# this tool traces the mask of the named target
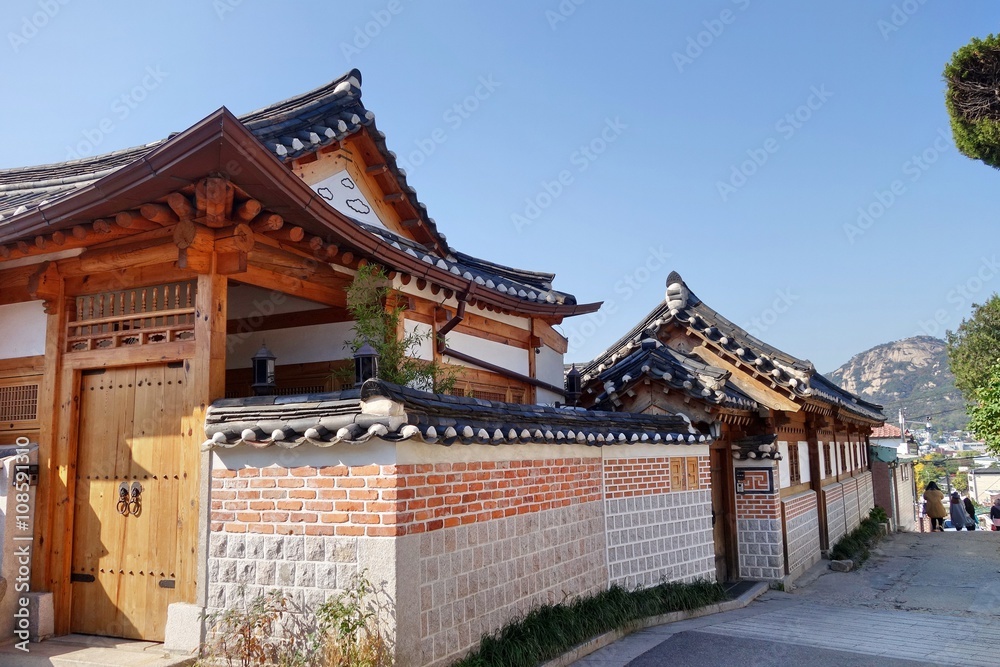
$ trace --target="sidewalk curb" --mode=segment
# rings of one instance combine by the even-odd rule
[[[673,612],[636,621],[630,624],[624,629],[610,631],[581,644],[553,660],[544,663],[539,667],[566,667],[572,663],[611,644],[635,632],[653,627],[739,609],[745,607],[769,589],[769,582],[759,582],[735,599],[692,610]]]

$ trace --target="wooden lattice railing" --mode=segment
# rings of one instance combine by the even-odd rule
[[[67,325],[67,352],[73,352],[124,347],[194,339],[195,282],[189,281],[76,297],[75,319]]]

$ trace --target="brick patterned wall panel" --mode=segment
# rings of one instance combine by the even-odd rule
[[[791,575],[798,575],[820,560],[820,550],[819,529],[816,492],[808,491],[783,500],[785,512],[785,540],[788,559],[788,570]]]
[[[823,493],[826,504],[828,535],[828,544],[832,547],[846,532],[846,521],[843,496],[843,485],[839,483],[824,486]]]
[[[690,581],[700,578],[715,579],[714,545],[711,518],[711,491],[701,490],[616,499],[609,498],[606,502],[606,517],[608,548],[608,566],[611,583],[630,587],[655,585],[663,581]]]
[[[595,501],[553,508],[540,512],[526,513],[426,532],[420,535],[420,665],[444,666],[452,663],[477,644],[483,632],[491,632],[535,606],[598,591],[607,586],[603,502]]]
[[[749,468],[742,470],[738,467],[736,473],[742,472],[744,493],[736,493],[736,514],[739,573],[741,578],[778,580],[784,577],[784,554],[780,499],[777,487],[777,474],[768,475],[766,470]]]
[[[859,495],[859,506],[862,519],[866,518],[875,504],[872,474],[870,471],[866,471],[856,478],[857,479]]]
[[[854,530],[860,524],[859,499],[858,486],[856,478],[851,478],[843,481],[844,493],[843,501],[846,523],[846,530],[848,533]]]

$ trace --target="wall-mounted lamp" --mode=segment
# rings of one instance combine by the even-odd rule
[[[565,383],[565,394],[566,404],[570,406],[575,406],[580,396],[581,390],[581,376],[574,363],[566,374]]]
[[[359,387],[368,379],[376,378],[378,374],[378,355],[375,349],[366,343],[359,348],[353,355],[355,366],[355,386]]]
[[[262,346],[254,355],[251,359],[252,363],[253,382],[251,387],[256,395],[268,395],[272,394],[275,388],[275,362],[276,358],[265,345],[267,344],[262,344]]]

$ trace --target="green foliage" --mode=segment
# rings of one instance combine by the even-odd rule
[[[968,408],[970,419],[969,427],[976,437],[985,441],[988,452],[996,456],[1000,455],[1000,364],[994,364],[990,370],[984,384],[978,387],[975,392],[973,401]]]
[[[882,530],[880,524],[889,521],[884,509],[876,506],[870,511],[869,516],[862,520],[857,528],[841,538],[833,547],[830,552],[830,559],[835,560],[852,560],[856,567],[869,558],[871,548],[878,542],[882,535]]]
[[[955,332],[947,332],[947,344],[949,364],[956,380],[956,385],[968,402],[976,401],[976,390],[986,385],[991,370],[1000,358],[1000,296],[994,294],[985,304],[973,304],[973,311],[969,319],[963,321]]]
[[[282,591],[274,590],[250,599],[241,606],[232,606],[207,617],[210,627],[209,640],[202,648],[202,657],[197,664],[201,666],[254,667],[269,665],[276,667],[391,667],[393,651],[380,626],[380,618],[392,612],[386,598],[362,573],[352,579],[346,590],[322,605],[312,615],[300,608]]]
[[[675,611],[693,609],[726,600],[725,588],[714,582],[698,581],[693,583],[664,583],[650,588],[631,590],[615,586],[594,595],[579,598],[571,602],[537,607],[522,618],[509,623],[496,632],[482,637],[479,649],[454,664],[453,667],[532,667],[558,656],[579,644],[603,633],[616,629],[623,629],[636,620]]]
[[[974,38],[967,44],[954,53],[951,60],[945,67],[944,76],[947,86],[945,100],[956,145],[963,154],[995,168],[1000,168],[1000,77],[1000,37],[991,34],[984,39]]]
[[[958,468],[968,465],[968,461],[947,459],[938,454],[925,454],[914,465],[916,484],[921,493],[928,483],[932,481],[936,482],[942,490],[946,490],[949,485],[948,481],[950,477],[950,488],[964,492],[968,490],[968,479],[967,472],[959,472]]]
[[[400,336],[403,314],[406,309],[405,301],[394,292],[383,270],[375,265],[369,264],[359,268],[347,292],[347,307],[355,322],[352,330],[356,336],[346,344],[354,353],[367,343],[378,352],[378,378],[391,383],[418,388],[439,393],[451,393],[458,378],[456,367],[414,358],[422,343],[432,338],[433,334],[429,332],[424,333],[415,329]]]

